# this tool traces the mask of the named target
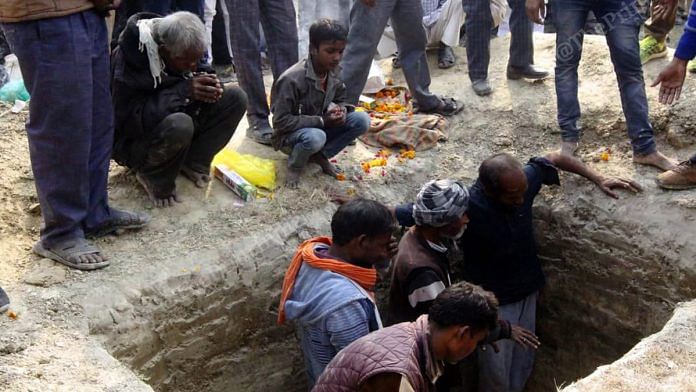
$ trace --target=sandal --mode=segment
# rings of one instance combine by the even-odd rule
[[[123,230],[131,230],[140,229],[146,226],[150,222],[151,218],[149,214],[120,210],[111,207],[111,217],[102,227],[85,233],[88,237],[95,238],[102,237]]]
[[[84,263],[79,260],[79,256],[94,254],[99,254],[100,250],[83,238],[67,241],[53,248],[45,248],[40,241],[35,244],[33,248],[33,252],[40,256],[51,259],[74,269],[88,271],[100,269],[109,266],[110,262],[106,260],[99,263]]]
[[[441,44],[438,50],[438,67],[441,69],[447,69],[453,67],[456,63],[456,57],[452,47]]]
[[[247,129],[246,136],[251,139],[258,143],[265,145],[272,145],[272,138],[273,132],[272,128],[268,127],[251,126]]]
[[[439,105],[431,109],[427,110],[423,110],[419,108],[417,110],[418,113],[427,114],[438,114],[444,116],[451,116],[457,114],[463,110],[463,106],[455,99],[451,97],[446,97],[442,96],[444,97],[439,97],[441,101]]]

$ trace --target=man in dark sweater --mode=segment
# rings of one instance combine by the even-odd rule
[[[186,12],[177,12],[162,18],[153,13],[139,13],[131,17],[112,54],[112,89],[115,119],[114,160],[134,170],[139,181],[157,207],[167,207],[179,202],[175,181],[180,172],[202,189],[210,180],[209,171],[213,156],[228,143],[246,109],[246,96],[240,88],[228,86],[224,88],[211,70],[202,68],[200,61],[206,50],[206,30],[199,16]]]
[[[538,293],[544,285],[545,279],[538,259],[533,229],[532,206],[536,196],[544,185],[559,184],[557,168],[578,174],[591,180],[610,196],[618,197],[611,189],[620,188],[638,191],[640,186],[632,181],[603,177],[578,159],[558,153],[552,153],[543,158],[533,158],[524,166],[508,154],[497,154],[484,161],[479,168],[479,178],[469,190],[468,216],[470,221],[459,243],[464,259],[463,267],[465,279],[493,292],[500,301],[499,318],[534,332],[535,328],[536,304]],[[508,340],[498,343],[499,353],[487,350],[479,352],[479,391],[522,391],[532,369],[534,358],[534,350],[527,350]],[[411,226],[419,223],[414,217],[414,205],[404,205],[396,208],[396,216],[402,226]]]

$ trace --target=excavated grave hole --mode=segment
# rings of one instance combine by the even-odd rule
[[[306,389],[301,355],[291,328],[275,326],[275,313],[281,280],[288,260],[300,239],[326,232],[332,209],[328,207],[309,216],[288,221],[272,232],[235,241],[232,247],[238,251],[206,255],[199,261],[217,266],[204,272],[188,271],[143,288],[129,299],[130,305],[122,305],[110,311],[116,327],[107,331],[96,329],[92,333],[105,334],[104,343],[114,356],[126,363],[157,391],[185,391],[194,390],[217,391],[301,391]],[[581,205],[574,213],[588,213],[580,218],[590,225],[580,229],[578,219],[570,226],[566,217],[553,214],[548,204],[540,203],[536,212],[540,252],[549,283],[539,313],[538,333],[543,343],[528,390],[544,391],[587,375],[600,365],[615,361],[643,337],[657,331],[668,319],[674,305],[659,297],[656,287],[642,286],[635,274],[627,272],[628,264],[660,259],[661,249],[637,249],[627,246],[631,236],[620,237],[636,228],[629,225],[610,232],[598,232],[593,222],[600,225],[605,217]],[[248,260],[260,260],[249,267]]]

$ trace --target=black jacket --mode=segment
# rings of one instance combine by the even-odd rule
[[[136,24],[139,20],[161,17],[153,13],[139,13],[130,17],[125,28],[119,37],[118,44],[112,53],[111,82],[115,121],[114,158],[119,164],[134,168],[140,167],[144,162],[146,155],[149,135],[158,123],[170,114],[179,112],[194,113],[201,104],[190,100],[191,88],[190,75],[177,73],[167,70],[161,75],[161,80],[156,86],[150,71],[147,53],[139,50],[139,31]]]
[[[326,92],[322,89],[320,80],[313,68],[311,57],[297,63],[284,72],[273,85],[271,97],[271,109],[273,116],[273,145],[276,150],[281,148],[284,138],[291,133],[302,128],[323,128],[321,118],[332,102],[344,107],[349,111],[354,110],[353,106],[346,103],[346,86],[338,77],[338,69],[329,73]]]

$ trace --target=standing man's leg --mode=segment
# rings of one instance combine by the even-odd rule
[[[261,65],[260,44],[260,0],[226,0],[230,14],[230,39],[232,46],[235,67],[239,84],[248,97],[247,118],[249,125],[246,135],[258,143],[270,144],[273,131],[268,120],[270,113],[268,106]]]
[[[465,17],[462,0],[448,0],[442,5],[442,9],[438,19],[433,25],[426,29],[427,43],[427,47],[438,47],[438,67],[442,69],[450,68],[456,64],[456,58],[452,48],[460,45],[459,44],[461,27],[464,25]]]
[[[649,112],[642,67],[640,60],[638,36],[642,20],[635,7],[635,0],[627,4],[619,0],[608,0],[596,6],[593,10],[605,29],[607,41],[618,82],[624,114],[629,137],[632,145],[634,162],[655,166],[663,170],[670,170],[676,163],[665,157],[657,151],[653,129],[649,119]]]
[[[509,381],[510,391],[523,391],[533,369],[535,357],[535,350],[514,344],[513,347],[512,361],[510,371],[510,377]],[[527,297],[523,302],[517,322],[518,325],[532,332],[535,332],[536,318],[536,309],[538,298],[538,292],[534,292]]]
[[[526,15],[525,0],[507,0],[512,10],[509,24],[510,26],[511,36],[507,74],[508,79],[539,79],[546,78],[549,74],[547,71],[533,66],[534,62],[533,24]]]
[[[195,125],[195,130],[182,171],[184,175],[193,181],[196,186],[203,188],[210,180],[210,166],[214,156],[228,144],[244,114],[247,106],[246,94],[239,87],[226,87],[221,99],[213,104],[205,104],[199,115],[194,119]]]
[[[650,16],[645,23],[645,30],[646,36],[640,43],[640,59],[643,64],[655,59],[667,56],[667,51],[666,40],[667,36],[674,26],[676,19],[678,5],[678,1],[652,0],[650,6]]]
[[[260,0],[261,22],[266,40],[272,73],[275,81],[277,80],[283,72],[298,62],[298,36],[295,10],[294,5],[292,0]]]
[[[589,7],[584,1],[568,0],[555,0],[552,4],[553,8],[554,22],[556,30],[556,53],[555,84],[557,99],[557,117],[562,139],[562,153],[570,155],[575,154],[581,135],[580,119],[581,113],[578,97],[578,68],[581,57],[584,35],[583,29],[585,25],[589,11]]]
[[[511,340],[501,340],[496,343],[499,350],[497,353],[489,346],[480,347],[477,352],[479,373],[478,382],[478,392],[512,392],[510,383],[515,343]],[[518,324],[524,301],[521,301],[513,303],[499,306],[498,317],[513,324]]]
[[[398,0],[391,14],[391,19],[395,35],[403,72],[409,88],[418,105],[419,110],[427,112],[439,107],[442,101],[429,90],[431,80],[426,53],[427,37],[422,23],[423,17],[422,6],[419,0]]]
[[[477,95],[482,96],[489,95],[492,91],[488,79],[488,67],[490,59],[490,46],[491,30],[493,26],[493,20],[490,8],[490,0],[462,0],[466,14],[466,22],[465,22],[467,45],[466,49],[469,73],[469,77],[472,83],[472,86]]]
[[[106,225],[111,217],[111,211],[108,204],[107,186],[110,161],[112,153],[114,130],[112,105],[110,91],[110,59],[108,46],[104,43],[108,41],[106,24],[103,18],[94,13],[85,13],[85,21],[91,37],[94,37],[91,43],[91,62],[92,94],[93,98],[91,122],[92,126],[89,161],[89,201],[87,215],[83,224],[85,232],[93,232]]]
[[[347,102],[357,104],[367,79],[372,60],[381,36],[391,15],[397,0],[380,0],[372,7],[367,6],[360,0],[356,0],[351,11],[351,24],[347,44],[341,64],[342,70],[341,78],[347,86]],[[418,21],[418,26],[422,26],[422,21]]]
[[[105,267],[108,263],[99,250],[84,239],[83,226],[90,208],[90,194],[92,190],[90,167],[91,148],[93,133],[94,100],[93,59],[92,54],[96,39],[90,25],[96,16],[92,10],[68,16],[35,21],[2,25],[8,40],[19,61],[24,80],[31,95],[30,112],[27,129],[31,162],[44,221],[41,231],[41,239],[35,247],[35,251],[76,268],[91,269]],[[65,91],[71,91],[71,99],[67,100],[59,95]],[[106,190],[95,190],[94,202]],[[106,36],[106,27],[102,25],[103,29],[103,45],[107,45]],[[39,35],[40,28],[53,33]],[[79,102],[80,108],[75,108],[75,102]]]

